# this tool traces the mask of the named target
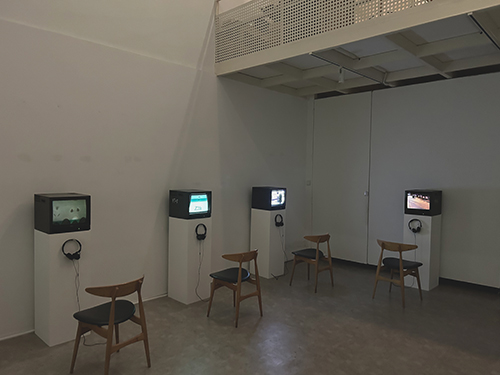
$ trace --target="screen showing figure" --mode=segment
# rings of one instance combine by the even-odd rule
[[[272,207],[282,205],[285,203],[285,190],[281,189],[277,190],[272,190],[271,193],[271,205]]]
[[[192,194],[190,198],[189,211],[189,215],[196,214],[205,213],[209,211],[208,202],[208,198],[207,194]]]
[[[86,199],[79,199],[77,200],[55,200],[52,202],[53,224],[58,225],[67,225],[79,223],[85,223],[87,214]]]
[[[408,193],[407,198],[407,208],[411,209],[430,210],[430,198],[428,195],[412,193]]]

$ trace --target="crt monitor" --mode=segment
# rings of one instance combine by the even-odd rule
[[[441,214],[442,198],[442,191],[438,190],[432,190],[415,189],[411,190],[405,190],[405,214],[409,214],[427,216],[435,216]]]
[[[264,186],[259,187],[252,187],[252,208],[266,210],[280,210],[286,208],[286,188],[278,187]]]
[[[90,196],[85,194],[75,193],[49,193],[47,194],[35,194],[34,198],[35,208],[35,229],[49,234],[82,231],[90,230]]]
[[[191,219],[211,217],[211,191],[186,189],[188,190],[170,190],[169,205],[169,216],[172,217],[186,219]]]

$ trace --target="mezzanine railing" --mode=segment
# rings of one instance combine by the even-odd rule
[[[346,27],[356,23],[366,22],[372,19],[408,9],[428,3],[434,0],[255,0],[216,16],[216,63],[225,61],[321,34]]]

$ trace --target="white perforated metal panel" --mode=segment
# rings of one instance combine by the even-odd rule
[[[434,0],[255,0],[216,16],[216,63],[228,60],[324,33],[378,17],[401,11],[433,1]]]

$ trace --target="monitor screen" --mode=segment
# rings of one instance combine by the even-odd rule
[[[271,207],[279,206],[284,204],[285,202],[285,190],[283,189],[279,189],[277,190],[272,190],[271,193]]]
[[[200,194],[192,194],[190,197],[189,210],[189,214],[191,215],[196,214],[207,213],[209,210],[208,196],[205,192]]]
[[[407,208],[409,209],[430,210],[431,200],[429,195],[412,192],[407,194]]]
[[[52,200],[52,221],[54,225],[67,225],[81,223],[85,223],[87,220],[87,203],[86,199],[78,199],[74,200]]]

